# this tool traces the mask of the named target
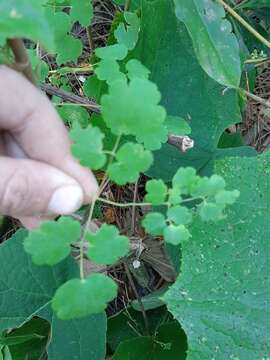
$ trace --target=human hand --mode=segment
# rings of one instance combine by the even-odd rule
[[[73,213],[83,204],[89,203],[98,190],[96,181],[92,173],[80,165],[72,156],[70,150],[70,142],[67,131],[49,100],[45,96],[20,74],[2,65],[0,69],[0,214],[19,218],[26,227],[36,227],[41,220],[59,215],[65,215]]]

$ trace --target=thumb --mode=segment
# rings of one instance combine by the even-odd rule
[[[52,166],[37,161],[25,159],[15,159],[4,157],[0,157],[0,167],[1,171],[0,184],[0,213],[6,215],[15,217],[26,216],[44,216],[56,214],[66,215],[74,212],[81,206],[84,200],[84,196],[82,188],[76,180]]]

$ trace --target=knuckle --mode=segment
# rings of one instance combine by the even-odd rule
[[[4,211],[6,215],[13,215],[20,214],[26,209],[29,202],[31,196],[29,178],[26,173],[19,170],[15,170],[7,180],[2,199],[1,204]]]

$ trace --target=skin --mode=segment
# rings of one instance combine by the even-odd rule
[[[69,214],[75,211],[83,204],[89,203],[98,190],[97,183],[92,173],[80,165],[76,159],[71,155],[70,142],[67,131],[57,113],[46,96],[44,95],[20,74],[4,66],[0,66],[0,169],[1,173],[0,180],[0,214],[7,215],[20,219],[25,226],[30,228],[38,226],[40,222],[60,214]]]

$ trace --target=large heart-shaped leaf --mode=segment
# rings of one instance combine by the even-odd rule
[[[165,296],[169,309],[182,325],[188,337],[189,348],[187,360],[232,359],[242,359],[246,360],[267,359],[270,353],[270,318],[269,314],[270,288],[269,266],[270,246],[269,240],[270,236],[269,213],[270,203],[270,152],[254,158],[234,158],[218,161],[216,165],[216,171],[224,177],[229,187],[239,188],[241,194],[239,199],[228,210],[226,219],[217,223],[205,225],[201,220],[197,219],[191,228],[192,238],[182,245],[182,268],[181,274],[176,282]]]
[[[142,5],[141,29],[139,43],[133,56],[140,59],[142,63],[151,70],[151,78],[157,84],[162,96],[162,102],[169,114],[181,116],[188,121],[192,129],[191,136],[195,141],[195,147],[183,155],[175,148],[167,144],[163,146],[161,151],[155,152],[155,162],[149,174],[154,177],[160,177],[169,181],[180,166],[193,166],[202,173],[207,174],[211,173],[214,159],[220,156],[225,156],[228,151],[231,156],[237,153],[240,155],[248,151],[253,152],[245,147],[217,150],[219,138],[226,128],[233,124],[241,121],[237,95],[233,90],[224,91],[225,87],[210,78],[200,66],[194,54],[192,43],[185,27],[175,16],[174,4],[172,0],[143,0]]]
[[[208,75],[221,84],[228,86],[239,86],[241,74],[240,58],[239,51],[239,45],[236,37],[232,32],[232,28],[231,24],[228,20],[224,19],[225,15],[225,10],[221,5],[211,0],[174,0],[176,13],[179,20],[184,22],[191,38],[196,55],[201,65]]]
[[[57,265],[52,267],[42,266],[36,266],[32,263],[31,258],[24,250],[22,243],[28,232],[24,231],[20,231],[9,240],[0,245],[0,261],[1,265],[0,282],[0,331],[10,328],[18,327],[35,315],[43,317],[50,321],[52,326],[52,336],[48,351],[49,355],[48,360],[62,360],[66,359],[73,360],[77,359],[84,360],[104,360],[105,346],[106,319],[104,314],[87,317],[86,319],[70,321],[61,321],[55,318],[52,312],[50,303],[55,292],[58,287],[69,279],[78,276],[78,267],[72,258],[68,258]]]

